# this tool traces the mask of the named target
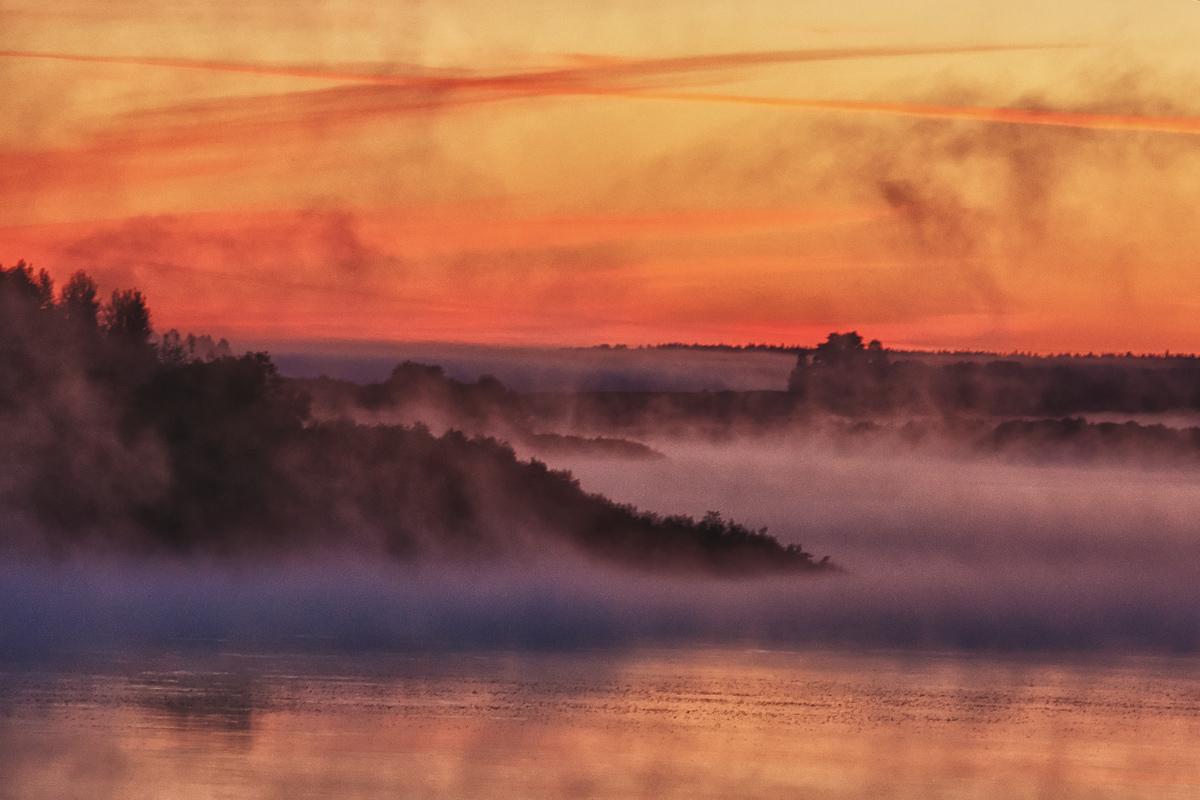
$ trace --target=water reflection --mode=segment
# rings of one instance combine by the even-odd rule
[[[164,673],[148,672],[142,675],[137,682],[137,705],[144,709],[148,715],[180,728],[206,728],[233,734],[250,733],[256,704],[254,681],[247,673],[203,672],[176,670]]]
[[[1196,797],[1200,789],[1195,743],[1200,740],[1200,663],[1180,658],[1061,662],[920,655],[692,650],[662,652],[350,658],[210,656],[117,662],[102,668],[10,673],[3,677],[4,714],[0,729],[0,771],[6,776],[4,797],[547,797],[827,797],[831,798],[1044,797]]]

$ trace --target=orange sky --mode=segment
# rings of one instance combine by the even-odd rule
[[[1054,351],[1200,351],[1200,4],[1189,2],[951,2],[947,0],[723,2],[380,2],[376,0],[215,0],[197,5],[128,0],[0,0],[0,264],[27,258],[61,278],[82,267],[108,288],[136,286],[148,294],[157,326],[260,341],[325,338],[544,344],[816,341],[832,330],[854,330],[897,347]]]

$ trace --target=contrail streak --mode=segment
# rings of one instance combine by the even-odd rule
[[[943,47],[889,48],[858,48],[748,52],[647,59],[606,59],[590,66],[492,75],[425,71],[407,75],[395,75],[337,71],[333,69],[300,65],[275,65],[241,62],[151,57],[107,56],[17,51],[0,51],[0,57],[222,72],[270,77],[282,77],[411,87],[453,89],[511,89],[547,83],[581,84],[597,79],[616,79],[731,69],[753,66],[867,58],[962,54],[1070,47],[1075,45],[1049,44],[1045,45],[986,45]]]
[[[1200,118],[1038,110],[997,107],[966,107],[929,104],[764,97],[724,94],[647,92],[643,91],[612,91],[597,90],[597,94],[615,94],[623,97],[662,101],[743,105],[807,110],[881,114],[925,118],[1105,130],[1143,131],[1200,135]]]
[[[1021,46],[978,46],[911,48],[864,48],[754,52],[649,59],[611,60],[585,67],[490,75],[436,74],[391,75],[339,71],[312,67],[146,57],[97,56],[0,50],[0,58],[22,58],[224,72],[271,77],[285,77],[436,90],[488,90],[513,93],[523,96],[602,96],[661,101],[739,105],[853,113],[866,113],[924,118],[1104,130],[1142,131],[1200,135],[1200,118],[925,104],[749,96],[730,94],[670,92],[638,89],[634,86],[606,87],[599,81],[624,80],[765,65],[849,59],[975,53],[1068,47],[1073,45],[1050,44]]]

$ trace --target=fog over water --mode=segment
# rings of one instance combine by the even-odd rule
[[[812,586],[809,611],[822,607],[820,617],[839,620],[848,639],[986,647],[1085,648],[1110,645],[1192,650],[1200,640],[1195,576],[1200,557],[1194,510],[1200,507],[1200,479],[1189,470],[1138,469],[1109,465],[1047,464],[945,456],[932,453],[787,442],[746,441],[724,445],[653,443],[669,457],[661,461],[616,465],[581,460],[568,465],[586,486],[625,502],[648,504],[671,513],[700,513],[714,507],[753,527],[765,526],[785,543],[799,542],[818,555],[833,553],[849,574]],[[820,625],[823,636],[837,637],[836,625]]]
[[[1021,463],[820,445],[808,442],[746,440],[727,444],[652,442],[666,460],[564,459],[550,466],[572,469],[586,489],[665,513],[703,514],[712,509],[821,556],[829,554],[847,571],[841,574],[720,580],[639,572],[558,554],[490,567],[382,564],[345,554],[304,554],[277,560],[189,560],[73,557],[52,565],[42,561],[8,562],[0,586],[0,649],[8,660],[53,658],[142,647],[340,652],[533,648],[542,650],[708,643],[889,647],[997,651],[1194,653],[1200,646],[1200,539],[1193,528],[1200,482],[1187,471]]]
[[[785,542],[801,542],[820,553],[831,552],[854,571],[884,569],[908,557],[987,566],[1032,565],[1070,569],[1091,564],[1195,565],[1200,556],[1200,539],[1195,530],[1195,512],[1200,502],[1200,474],[1185,470],[1127,468],[1110,464],[1037,463],[939,455],[914,449],[897,450],[884,447],[826,446],[810,441],[747,440],[727,444],[654,442],[652,446],[668,455],[667,460],[624,463],[564,459],[564,464],[590,488],[620,500],[675,513],[701,514],[713,508],[755,527],[766,526]]]

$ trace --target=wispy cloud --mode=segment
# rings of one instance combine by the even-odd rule
[[[0,258],[30,256],[61,275],[84,268],[107,286],[137,285],[151,297],[165,325],[234,335],[299,335],[308,328],[339,335],[386,338],[402,330],[405,337],[586,341],[591,332],[620,332],[642,338],[662,320],[676,326],[710,303],[713,287],[726,283],[728,270],[751,264],[731,256],[715,274],[698,264],[688,269],[700,288],[700,298],[678,297],[678,282],[662,276],[664,254],[675,248],[763,235],[803,236],[808,231],[875,223],[904,213],[884,204],[878,206],[697,209],[646,214],[524,215],[460,207],[354,211],[278,211],[185,215],[0,228]]]
[[[574,66],[544,70],[492,73],[458,69],[433,69],[410,64],[375,64],[368,72],[361,68],[304,64],[294,65],[176,58],[14,51],[0,51],[0,58],[44,60],[219,72],[266,77],[281,77],[443,90],[472,89],[515,91],[528,90],[538,94],[556,89],[569,94],[572,86],[764,66],[842,60],[1037,50],[1077,46],[1062,44],[1037,45],[969,45],[959,46],[840,48],[723,53],[663,58],[627,58],[581,55],[571,56]]]

